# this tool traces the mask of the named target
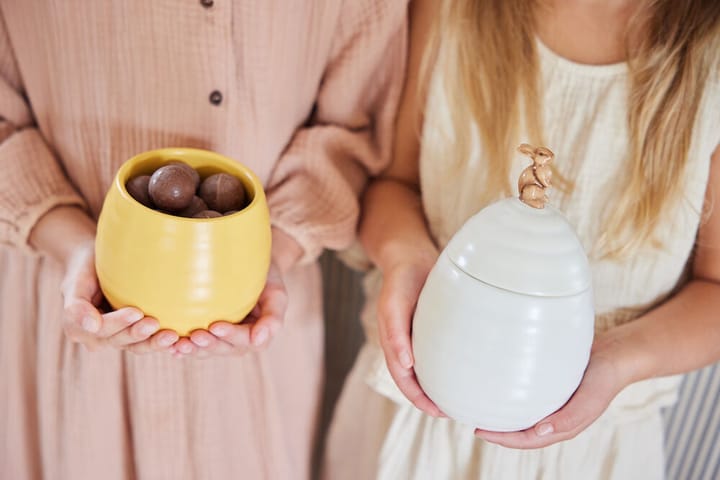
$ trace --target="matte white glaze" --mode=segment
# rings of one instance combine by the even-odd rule
[[[494,431],[513,431],[528,428],[563,405],[579,385],[588,362],[594,329],[593,299],[587,258],[573,230],[556,209],[535,210],[513,199],[493,204],[474,217],[459,231],[439,257],[420,295],[413,323],[413,344],[416,374],[423,389],[446,415],[468,425]],[[513,291],[508,285],[522,290]]]
[[[590,285],[589,265],[582,245],[572,227],[558,210],[549,205],[542,209],[536,209],[526,205],[516,198],[508,198],[490,205],[469,219],[450,241],[446,249],[451,259],[468,274],[489,284],[517,292],[545,296],[557,296],[573,294],[587,289]]]

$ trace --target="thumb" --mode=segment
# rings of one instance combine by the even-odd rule
[[[102,317],[93,304],[83,299],[75,298],[65,302],[64,316],[66,332],[73,338],[81,331],[89,333],[97,333],[100,329],[102,325]]]
[[[66,298],[78,297],[86,300],[92,302],[95,298],[99,290],[98,280],[95,265],[94,244],[88,243],[80,246],[75,249],[67,265],[61,288],[63,294]]]
[[[63,329],[66,335],[71,341],[81,343],[91,350],[94,350],[98,345],[98,341],[96,335],[103,326],[103,321],[102,317],[92,304],[84,300],[76,299],[66,304],[63,317]]]
[[[572,438],[582,431],[601,415],[607,406],[604,396],[593,392],[589,389],[579,388],[566,404],[557,411],[539,422],[534,428],[536,434],[541,437],[551,434],[557,434],[561,435],[565,438]]]

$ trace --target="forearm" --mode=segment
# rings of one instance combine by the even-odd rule
[[[52,209],[42,216],[31,231],[29,238],[30,245],[40,252],[50,256],[65,266],[74,248],[81,244],[94,241],[96,227],[95,223],[81,208],[69,206],[61,206]]]
[[[435,263],[437,250],[428,230],[422,208],[419,194],[411,186],[400,181],[388,178],[378,178],[370,184],[364,197],[364,212],[360,226],[360,239],[370,259],[382,271],[410,256]]]
[[[720,361],[720,284],[701,280],[692,280],[679,293],[662,305],[635,321],[616,328],[604,335],[600,340],[616,343],[617,360],[628,383],[650,378],[683,373]]]
[[[282,275],[292,268],[298,261],[302,257],[303,253],[302,247],[289,235],[279,228],[272,227],[272,252],[271,254],[272,260],[277,266]]]
[[[349,247],[355,239],[360,211],[358,198],[365,187],[368,177],[377,174],[387,167],[393,143],[393,126],[405,72],[407,13],[407,1],[357,0],[343,4],[312,114],[304,126],[298,129],[277,163],[266,185],[267,198],[274,226],[291,236],[303,250],[299,263],[314,261],[324,249],[343,250]]]

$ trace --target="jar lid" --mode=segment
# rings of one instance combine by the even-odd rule
[[[467,274],[493,286],[519,293],[540,296],[566,296],[579,293],[589,288],[591,283],[589,264],[583,247],[573,228],[558,210],[549,205],[535,209],[516,198],[506,198],[487,207],[469,219],[450,241],[446,250],[451,261]]]

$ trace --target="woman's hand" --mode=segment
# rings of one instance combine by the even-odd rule
[[[183,337],[171,349],[178,355],[194,355],[200,357],[215,355],[241,355],[268,345],[275,334],[282,328],[287,307],[288,298],[280,270],[276,264],[272,261],[268,274],[266,285],[259,298],[257,305],[241,324],[235,324],[223,321],[214,322],[207,330],[194,330],[189,337]]]
[[[430,252],[412,252],[406,251],[403,257],[398,256],[398,261],[383,269],[383,282],[378,303],[378,324],[380,341],[390,374],[401,391],[417,408],[432,416],[442,416],[440,410],[424,393],[418,382],[413,368],[414,362],[411,341],[412,320],[420,292],[437,258],[437,250]]]
[[[183,337],[171,348],[176,356],[191,355],[201,357],[216,355],[241,355],[266,347],[283,326],[288,303],[288,296],[283,278],[284,274],[292,268],[302,256],[303,250],[293,237],[273,226],[271,260],[265,287],[261,293],[256,306],[246,318],[239,324],[221,321],[211,324],[208,330],[197,330],[192,332],[189,338]]]
[[[526,430],[506,433],[476,430],[474,434],[490,442],[511,448],[524,449],[541,448],[562,441],[574,438],[596,420],[607,408],[610,403],[621,390],[631,382],[629,372],[625,372],[620,351],[622,344],[615,332],[608,332],[598,336],[594,342],[589,363],[579,387],[567,403],[557,411]]]
[[[34,248],[57,261],[65,272],[61,288],[64,301],[63,327],[69,339],[83,344],[91,350],[108,346],[139,353],[144,353],[166,349],[179,338],[174,331],[158,331],[159,326],[155,319],[144,317],[142,312],[134,308],[124,308],[106,313],[100,312],[103,297],[95,270],[94,255],[95,223],[82,209],[74,206],[57,206],[43,215],[30,233],[29,242]]]
[[[122,349],[136,353],[147,353],[166,350],[178,340],[178,335],[174,331],[168,330],[159,331],[159,325],[156,319],[144,316],[143,312],[135,308],[128,307],[102,314],[99,309],[104,299],[100,289],[94,263],[94,242],[90,240],[80,244],[73,250],[67,263],[66,272],[62,285],[62,292],[64,300],[64,330],[70,340],[81,343],[91,350],[107,346]]]

